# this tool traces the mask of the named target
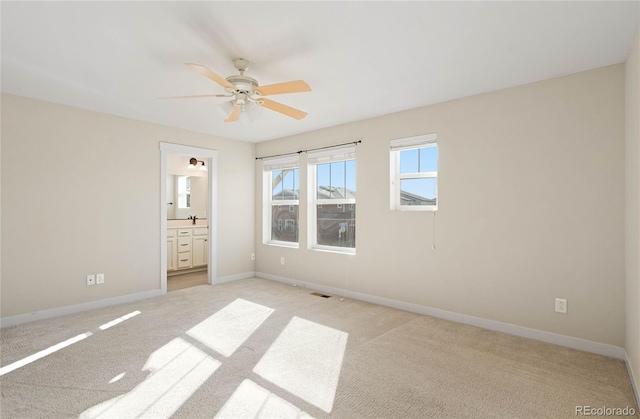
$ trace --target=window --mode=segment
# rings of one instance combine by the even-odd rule
[[[191,184],[189,176],[177,176],[178,196],[178,208],[183,209],[187,209],[191,207]]]
[[[265,210],[263,223],[264,227],[263,242],[269,244],[277,244],[297,247],[299,234],[298,223],[299,201],[299,179],[298,156],[264,160],[264,184]]]
[[[315,152],[310,152],[308,156],[309,170],[309,191],[313,191],[309,195],[312,210],[309,216],[309,242],[311,248],[340,251],[350,253],[355,253],[356,237],[356,180],[355,147],[349,147]]]
[[[436,133],[422,136],[391,140],[390,162],[391,204],[391,210],[437,210],[438,196],[438,150]]]

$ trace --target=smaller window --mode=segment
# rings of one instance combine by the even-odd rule
[[[437,134],[430,134],[414,137],[392,140],[390,146],[390,209],[395,210],[437,210],[438,198],[438,157]]]

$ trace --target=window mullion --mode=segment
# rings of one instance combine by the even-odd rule
[[[344,181],[343,185],[344,185],[345,196],[346,196],[347,190],[347,184],[346,180],[347,178],[347,174],[346,161],[344,161],[343,164]]]
[[[315,204],[320,205],[327,205],[346,204],[355,204],[357,200],[353,199],[322,199],[320,200],[316,200]]]
[[[299,205],[299,200],[283,200],[281,201],[271,201],[271,205],[274,206],[293,205]]]

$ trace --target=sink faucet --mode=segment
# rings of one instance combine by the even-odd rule
[[[193,225],[196,225],[197,216],[195,214],[192,219],[193,221]]]

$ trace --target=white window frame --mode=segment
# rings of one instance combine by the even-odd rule
[[[307,161],[308,167],[307,171],[308,187],[308,228],[308,248],[312,250],[316,250],[349,254],[356,254],[356,248],[349,248],[345,247],[321,245],[317,243],[317,209],[319,205],[356,204],[356,199],[317,199],[317,165],[341,161],[356,160],[355,150],[355,146],[349,146],[350,147],[333,148],[326,150],[309,152]],[[357,162],[356,164],[356,189],[357,187]]]
[[[440,165],[438,161],[438,171],[430,172],[407,173],[400,174],[400,151],[416,149],[438,146],[436,133],[429,134],[392,140],[390,142],[390,209],[402,211],[437,211],[440,200],[438,194],[438,173]],[[402,179],[423,179],[425,178],[432,178],[436,179],[436,205],[401,205],[401,191],[400,187]],[[439,149],[438,151],[438,159],[439,161]]]
[[[276,170],[299,169],[299,155],[292,156],[284,156],[276,158],[263,160],[263,244],[288,247],[299,248],[299,232],[300,205],[299,200],[272,200],[272,172]],[[295,224],[298,225],[298,242],[293,242],[274,240],[271,239],[272,227],[272,207],[277,205],[287,207],[294,205],[298,205],[298,219]],[[298,177],[298,187],[300,180]]]

